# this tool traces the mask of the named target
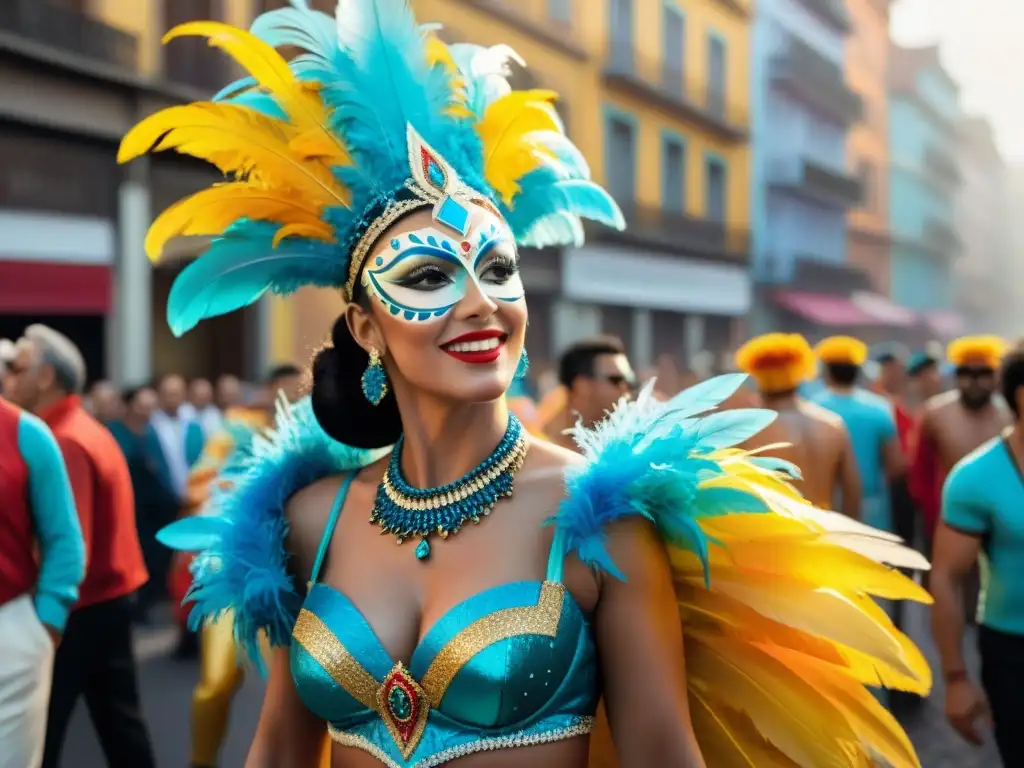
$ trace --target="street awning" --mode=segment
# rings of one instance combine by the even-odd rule
[[[851,298],[852,302],[861,309],[877,319],[877,324],[892,327],[912,327],[918,322],[918,317],[915,312],[895,303],[885,296],[870,292],[854,292]]]
[[[782,291],[776,294],[776,300],[781,306],[805,319],[820,325],[831,326],[869,326],[879,324],[878,320],[845,296],[833,294],[821,294],[797,291]]]
[[[927,313],[925,316],[926,324],[937,334],[942,337],[949,338],[954,337],[963,332],[964,324],[963,317],[957,312],[950,310],[943,310]]]
[[[110,311],[113,291],[112,270],[106,266],[39,262],[35,261],[0,261],[0,312],[7,314],[104,315]]]

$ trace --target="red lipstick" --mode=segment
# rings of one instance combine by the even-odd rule
[[[443,344],[441,348],[452,357],[462,362],[473,364],[486,364],[495,362],[499,357],[507,339],[507,334],[499,330],[481,330],[464,334]]]

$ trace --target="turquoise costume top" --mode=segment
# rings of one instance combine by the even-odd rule
[[[942,520],[947,526],[962,532],[982,537],[987,577],[983,596],[979,604],[979,623],[996,630],[1024,636],[1024,513],[1024,478],[1004,438],[998,437],[988,441],[956,464],[945,481],[942,497]]]
[[[328,722],[334,740],[372,753],[387,766],[433,766],[481,750],[544,743],[590,732],[598,694],[595,645],[589,621],[558,579],[558,569],[553,562],[545,582],[519,581],[484,590],[453,607],[426,633],[412,655],[408,669],[388,655],[357,607],[343,594],[317,580],[350,480],[350,474],[340,486],[313,570],[310,587],[292,633],[291,668],[298,693],[310,710]]]
[[[883,462],[883,448],[888,442],[897,438],[895,420],[890,403],[881,397],[861,388],[855,388],[851,394],[838,394],[826,388],[813,397],[813,402],[839,415],[843,420],[849,433],[863,489],[862,520],[868,525],[887,531],[892,531],[892,525],[889,494]]]

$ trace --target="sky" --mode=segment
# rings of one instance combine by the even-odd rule
[[[1024,0],[897,0],[892,9],[891,24],[893,38],[898,44],[916,46],[939,42],[943,64],[961,86],[962,103],[966,112],[987,117],[993,125],[1000,148],[1008,161],[1017,164],[1024,164],[1024,36]]]

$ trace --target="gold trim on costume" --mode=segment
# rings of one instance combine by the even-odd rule
[[[462,630],[445,645],[435,657],[420,683],[429,698],[431,707],[437,708],[454,677],[469,660],[489,646],[500,641],[524,635],[543,635],[552,637],[556,635],[561,615],[565,589],[561,583],[545,581],[542,585],[537,605],[504,609],[478,619]]]
[[[458,758],[481,752],[546,744],[589,734],[593,729],[596,719],[591,716],[580,716],[574,724],[543,733],[529,735],[517,734],[482,739],[444,750],[410,766],[398,763],[384,750],[365,737],[341,731],[329,723],[328,730],[332,740],[340,745],[359,749],[371,755],[388,768],[435,768]]]
[[[307,609],[302,609],[292,633],[293,638],[317,661],[338,685],[368,709],[378,711],[377,695],[380,685],[350,653],[321,619]]]

